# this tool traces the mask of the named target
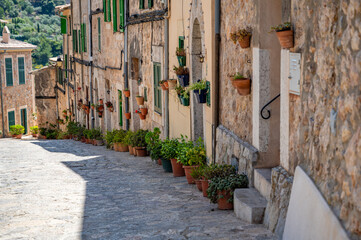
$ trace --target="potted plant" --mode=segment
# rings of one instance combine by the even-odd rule
[[[173,69],[177,76],[180,84],[183,87],[185,87],[189,85],[189,72],[188,68],[182,66],[178,67],[174,66]]]
[[[124,152],[128,152],[129,150],[129,148],[126,142],[126,138],[127,132],[126,131],[121,129],[122,130],[114,130],[114,134],[115,132],[113,139],[114,149],[115,151]]]
[[[93,102],[91,105],[92,110],[95,110],[96,106]]]
[[[31,132],[33,137],[38,137],[39,135],[39,127],[37,126],[33,126],[31,127],[30,128],[30,132]]]
[[[77,106],[78,108],[79,111],[81,109],[83,104],[82,99],[79,99],[78,102]]]
[[[145,137],[148,132],[149,131],[145,130],[139,129],[134,135],[134,144],[137,156],[142,157],[148,156],[147,155],[147,149],[146,151],[147,144],[145,140]]]
[[[175,79],[170,79],[166,82],[168,82],[168,86],[170,90],[176,89],[175,88],[177,84],[177,80]]]
[[[103,105],[104,103],[103,104],[103,99],[99,99],[99,105]]]
[[[240,174],[232,173],[232,174],[224,176],[212,178],[209,184],[209,187],[207,191],[208,197],[212,203],[218,203],[218,208],[221,210],[228,210],[233,209],[233,193],[236,188],[248,188],[248,177],[244,174]]]
[[[169,89],[168,81],[166,80],[161,80],[159,83],[163,91],[164,90],[165,91]]]
[[[99,118],[101,118],[103,114],[104,108],[104,106],[102,105],[97,105],[96,107],[96,111],[98,114]]]
[[[133,138],[134,132],[129,130],[129,132],[128,130],[124,138],[124,139],[123,143],[128,145],[129,153],[131,155],[135,155],[135,152],[133,150]]]
[[[21,125],[13,125],[11,126],[10,127],[10,134],[17,139],[21,139],[23,132],[24,134],[25,128]]]
[[[141,121],[142,120],[145,120],[146,119],[146,115],[143,115],[141,111],[139,110],[135,110],[135,114],[136,112],[139,116]]]
[[[148,107],[147,109],[144,105],[140,107],[141,114],[145,116],[146,115],[148,114]]]
[[[248,78],[246,78],[238,72],[237,73],[231,76],[230,77],[232,85],[236,88],[238,93],[243,96],[250,94],[251,86],[251,80]]]
[[[131,119],[131,113],[130,112],[128,113],[124,113],[126,119]]]
[[[202,191],[202,184],[201,180],[203,175],[203,170],[204,168],[200,166],[201,167],[198,167],[194,168],[190,175],[191,175],[194,180],[199,191]]]
[[[124,96],[128,98],[130,97],[130,91],[127,87],[124,91]]]
[[[92,133],[93,145],[100,146],[104,145],[103,144],[103,135],[100,129],[101,128],[96,128],[98,129],[92,129],[91,131]]]
[[[184,48],[177,48],[176,51],[176,55],[180,66],[184,67],[186,64],[186,53]]]
[[[178,140],[174,139],[168,139],[168,138],[162,142],[161,154],[162,158],[161,158],[164,171],[167,172],[173,172],[172,168],[171,159],[176,159],[177,155],[177,152]]]
[[[189,88],[189,90],[193,90],[194,93],[197,99],[198,103],[202,103],[200,104],[206,103],[207,89],[206,80],[202,79],[204,80],[199,80],[195,83],[192,84]]]
[[[67,116],[67,110],[63,110],[62,113],[63,113],[63,117],[66,118]]]
[[[251,33],[250,29],[240,29],[238,32],[238,41],[242,49],[243,48],[249,48],[250,46],[250,38],[252,34]]]
[[[188,90],[184,90],[181,94],[181,98],[180,96],[181,102],[181,104],[184,106],[189,106],[190,104],[190,100],[189,102],[190,97],[189,94],[189,90],[187,89]]]
[[[144,97],[142,96],[138,96],[140,95],[136,96],[136,99],[138,106],[144,105]]]
[[[151,159],[156,161],[160,159],[161,157],[161,146],[160,133],[161,133],[160,129],[156,127],[153,131],[150,131],[146,134],[145,139],[145,140],[147,144],[147,149],[150,153],[150,155]]]
[[[291,24],[290,22],[286,22],[276,26],[272,26],[271,28],[271,32],[276,32],[276,34],[279,40],[280,44],[282,48],[292,48],[294,45],[293,35],[293,31],[291,28]]]
[[[105,104],[109,111],[112,112],[114,111],[113,104],[109,101],[107,101],[106,104]]]

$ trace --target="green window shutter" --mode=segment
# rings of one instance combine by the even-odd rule
[[[113,8],[112,6],[113,14],[113,32],[117,32],[118,28],[117,19],[117,1],[119,0],[112,0],[113,2]]]
[[[24,134],[28,133],[27,132],[27,110],[25,109],[21,109],[20,112],[21,120],[21,124],[24,128]]]
[[[18,68],[19,80],[19,84],[25,84],[25,61],[24,57],[19,57],[18,60]]]
[[[121,126],[122,128],[123,124],[123,109],[122,105],[123,107],[122,102],[122,91],[118,90],[119,102],[119,126]]]
[[[10,132],[10,127],[14,125],[15,125],[15,113],[14,111],[10,111],[9,113],[8,111],[8,120],[9,130]]]
[[[63,73],[61,69],[62,68],[57,68],[57,73],[58,83],[62,85],[63,85]]]
[[[103,7],[104,21],[107,22],[107,0],[103,0]]]
[[[139,0],[139,9],[144,9],[144,0]]]
[[[153,6],[153,0],[148,0],[148,8],[152,8]]]
[[[111,0],[107,0],[107,21],[110,22],[111,20]]]
[[[77,35],[76,30],[73,30],[73,34],[72,38],[73,42],[73,52],[78,52],[77,45]]]
[[[81,39],[82,43],[82,50],[83,52],[87,52],[87,48],[86,35],[86,24],[84,23],[82,24],[81,25],[81,29],[82,41]]]
[[[184,48],[184,41],[185,37],[183,36],[179,36],[179,48],[182,48],[180,49]]]
[[[159,83],[160,83],[161,75],[161,67],[159,63],[154,63],[153,69],[154,73],[154,110],[159,113],[163,112],[162,111],[162,106],[161,101],[162,97],[161,94],[162,94]]]
[[[207,106],[210,106],[211,104],[211,86],[209,81],[206,81],[206,90],[207,88],[206,102]]]
[[[82,51],[82,39],[81,32],[82,31],[78,30],[78,37],[79,49],[79,53],[83,52]]]
[[[12,58],[7,58],[5,59],[6,77],[6,86],[13,86],[13,71],[12,62]]]
[[[66,70],[65,75],[67,79],[68,76],[68,71],[67,73],[68,65],[68,56],[66,53],[64,56],[64,66]]]
[[[119,5],[120,9],[120,14],[119,12],[120,18],[120,31],[123,32],[124,32],[124,0],[120,0],[119,4],[120,6]]]
[[[61,34],[67,34],[67,19],[63,17],[61,17]]]
[[[98,19],[98,49],[100,53],[101,51],[101,22],[99,17]]]

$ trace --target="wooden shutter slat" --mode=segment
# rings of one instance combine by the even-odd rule
[[[18,60],[18,68],[19,80],[19,84],[25,84],[25,62],[24,57],[19,57]]]
[[[112,7],[113,13],[113,32],[117,32],[118,28],[117,23],[117,1],[119,0],[113,0],[113,9]]]
[[[120,14],[120,31],[123,32],[124,32],[124,0],[120,0],[119,5],[120,11],[119,16]]]
[[[63,17],[61,19],[61,34],[67,34],[67,19]]]
[[[5,60],[6,76],[6,85],[9,86],[13,86],[13,73],[12,62],[12,58],[6,58]]]

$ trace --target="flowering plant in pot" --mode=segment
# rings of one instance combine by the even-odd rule
[[[168,81],[166,80],[161,80],[159,83],[163,91],[164,90],[165,91],[169,89]]]
[[[133,135],[133,145],[136,151],[137,156],[143,157],[147,156],[147,149],[146,151],[147,144],[145,140],[145,137],[148,132],[148,130],[144,130],[140,129]]]
[[[167,139],[163,141],[161,150],[162,160],[161,158],[162,162],[163,168],[165,172],[173,172],[172,163],[171,164],[171,159],[176,159],[177,157],[177,151],[176,151],[178,144],[178,140],[176,139],[168,139],[167,137]],[[177,174],[174,176],[178,176],[178,172]]]
[[[99,105],[103,105],[104,103],[103,104],[103,99],[99,99]]]
[[[280,44],[282,48],[292,48],[294,45],[293,35],[293,31],[291,28],[291,24],[290,22],[286,22],[273,27],[272,25],[270,33],[271,32],[276,32],[276,34],[279,40]]]
[[[90,105],[92,110],[95,110],[96,106],[93,102],[91,105]]]
[[[142,120],[145,120],[146,119],[146,115],[143,115],[141,111],[142,110],[135,110],[135,114],[136,112],[139,116],[141,121]]]
[[[226,210],[233,209],[233,193],[236,188],[248,188],[248,177],[244,174],[239,174],[233,173],[222,177],[216,177],[212,178],[209,184],[209,187],[207,191],[208,197],[212,203],[218,203],[218,208],[222,210]]]
[[[21,125],[14,125],[10,126],[10,134],[16,138],[19,139],[21,139],[23,132],[24,134],[25,128]]]
[[[67,117],[67,110],[63,110],[62,113],[64,118]]]
[[[188,68],[184,67],[185,66],[180,66],[178,67],[174,66],[173,69],[178,78],[179,82],[182,87],[185,87],[189,85],[189,72]]]
[[[39,127],[37,126],[32,126],[31,128],[30,126],[30,131],[33,137],[38,137],[39,133]]]
[[[123,143],[128,145],[129,153],[131,155],[135,155],[135,152],[133,148],[133,138],[134,132],[130,130],[128,130],[124,138],[124,139]]]
[[[203,80],[199,80],[191,85],[189,88],[189,90],[193,90],[194,93],[197,99],[198,103],[202,103],[200,104],[206,103],[207,90],[207,86],[206,81],[204,78]]]
[[[246,29],[241,29],[236,32],[231,33],[230,37],[232,41],[236,44],[237,42],[237,40],[242,48],[246,48],[250,47],[250,38],[252,34],[250,28],[244,28]]]
[[[127,87],[124,91],[124,96],[128,98],[130,97],[130,91]]]
[[[105,104],[109,111],[112,112],[114,111],[113,104],[109,101],[108,100]]]
[[[244,96],[250,94],[251,86],[251,81],[250,79],[245,77],[238,72],[234,73],[236,74],[230,76],[230,79],[232,84],[237,90],[237,91],[239,94]]]
[[[143,105],[141,106],[140,107],[140,111],[142,115],[146,116],[148,113],[148,108]]]
[[[184,48],[177,48],[176,50],[176,54],[178,61],[179,65],[183,67],[186,65],[186,52]]]

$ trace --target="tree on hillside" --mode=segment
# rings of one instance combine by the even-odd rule
[[[40,42],[40,44],[36,50],[34,51],[33,56],[34,61],[38,64],[45,65],[47,64],[50,57],[52,57],[51,51],[52,51],[50,40],[44,37],[41,37]]]
[[[42,7],[41,5],[42,11],[43,12],[41,13],[50,15],[54,14],[55,4],[53,0],[43,0],[42,3]]]

